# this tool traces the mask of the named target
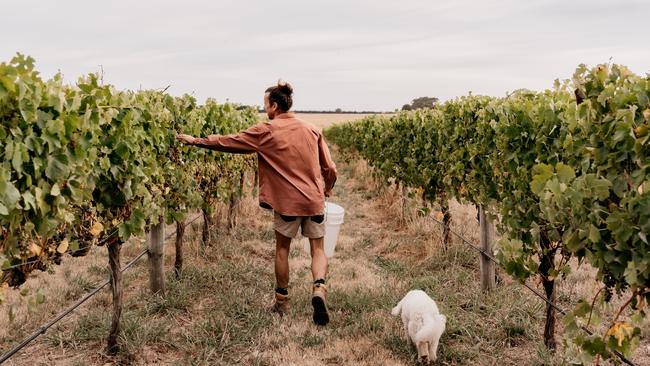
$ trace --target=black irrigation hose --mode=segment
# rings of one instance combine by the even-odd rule
[[[35,263],[41,262],[40,258],[35,260],[33,260],[13,265],[3,268],[0,269],[4,271],[16,268]],[[119,231],[116,229],[110,234],[100,240],[96,245],[100,246],[104,244],[105,243]],[[87,248],[79,248],[77,249],[72,251],[68,251],[61,254],[64,254],[70,255],[72,254],[80,251],[87,250]]]
[[[0,357],[0,364],[2,364],[22,349],[39,336],[43,334],[50,328],[76,309],[110,283],[110,279],[108,279],[90,292],[85,295],[73,305],[69,307],[55,318],[46,324],[42,326],[19,344],[9,351]],[[149,251],[145,249],[120,270],[121,274],[131,267]],[[164,238],[165,241],[172,237],[177,232],[175,230]],[[202,215],[199,215],[187,224],[189,225],[196,221]],[[108,240],[113,234],[102,240]]]
[[[35,263],[41,262],[41,259],[35,259],[37,260],[33,260],[25,262],[24,262],[14,265],[13,265],[6,267],[0,269],[4,271],[16,268]],[[87,248],[80,248],[76,250],[63,253],[64,254],[68,255],[72,255],[72,254],[80,251],[87,250]]]
[[[491,253],[489,253],[480,247],[472,243],[461,235],[449,227],[449,231],[460,239],[466,244],[476,250],[496,264],[501,267],[500,263],[497,260]],[[567,312],[556,304],[549,300],[542,294],[536,289],[531,286],[526,282],[521,283],[527,288],[535,295],[541,299],[550,306],[563,315],[567,315]],[[628,360],[625,356],[618,351],[614,350],[614,354],[622,361],[627,364],[631,366],[636,366],[632,362]],[[428,216],[428,218],[444,227],[447,226],[443,222],[438,220],[432,216]],[[589,335],[593,335],[593,332],[586,327],[581,325],[581,329]]]
[[[33,260],[9,266],[4,268],[0,268],[3,271],[21,267],[27,265],[35,263],[41,262],[40,258],[35,260]],[[104,244],[118,232],[118,229],[115,229],[113,232],[100,240],[98,242],[95,246],[100,246]],[[61,254],[69,255],[73,255],[72,254],[80,251],[87,250],[87,248],[81,248],[71,251],[67,251]],[[169,235],[164,239],[166,240],[175,234],[175,231]],[[196,216],[189,224],[193,223],[198,218],[201,216]]]

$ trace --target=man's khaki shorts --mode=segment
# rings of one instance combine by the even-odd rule
[[[325,219],[324,215],[308,216],[287,216],[281,215],[276,212],[274,214],[274,230],[287,237],[291,238],[295,238],[300,227],[303,236],[308,238],[315,239],[323,238],[325,233]]]

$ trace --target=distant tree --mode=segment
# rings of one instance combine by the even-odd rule
[[[336,108],[335,111],[335,113],[342,113],[342,109],[340,108]]]
[[[439,99],[435,97],[421,97],[413,100],[411,105],[413,109],[427,108],[431,109],[435,107]]]
[[[402,110],[428,109],[432,109],[435,108],[439,100],[438,98],[434,97],[418,97],[420,98],[413,99],[411,104],[406,104],[402,106]]]

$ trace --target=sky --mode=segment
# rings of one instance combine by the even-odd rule
[[[555,79],[569,79],[580,63],[591,65],[612,62],[625,65],[640,76],[650,72],[650,30],[648,23],[650,0],[577,1],[499,0],[412,1],[354,0],[179,1],[117,0],[107,1],[77,0],[39,1],[5,1],[0,31],[0,62],[7,62],[18,52],[35,57],[38,71],[47,78],[60,71],[67,82],[74,83],[81,74],[103,71],[104,81],[122,89],[152,89],[168,87],[171,95],[193,94],[201,103],[208,97],[251,105],[262,105],[264,90],[282,78],[294,86],[294,110],[351,110],[392,111],[420,96],[439,97],[442,101],[470,93],[499,96],[520,88],[539,90],[551,88]]]

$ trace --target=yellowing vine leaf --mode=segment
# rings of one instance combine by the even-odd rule
[[[42,248],[35,243],[31,243],[31,244],[28,249],[29,252],[31,257],[35,256],[37,257],[41,255],[42,253]]]
[[[618,345],[620,347],[622,347],[624,341],[626,336],[628,336],[632,334],[634,328],[630,324],[626,322],[617,322],[607,331],[606,336],[612,336],[617,339]]]
[[[89,232],[90,232],[93,237],[97,237],[104,229],[104,226],[99,222],[95,222],[92,226]]]
[[[67,238],[66,238],[59,244],[57,248],[57,252],[61,254],[65,253],[69,246],[69,242]]]

